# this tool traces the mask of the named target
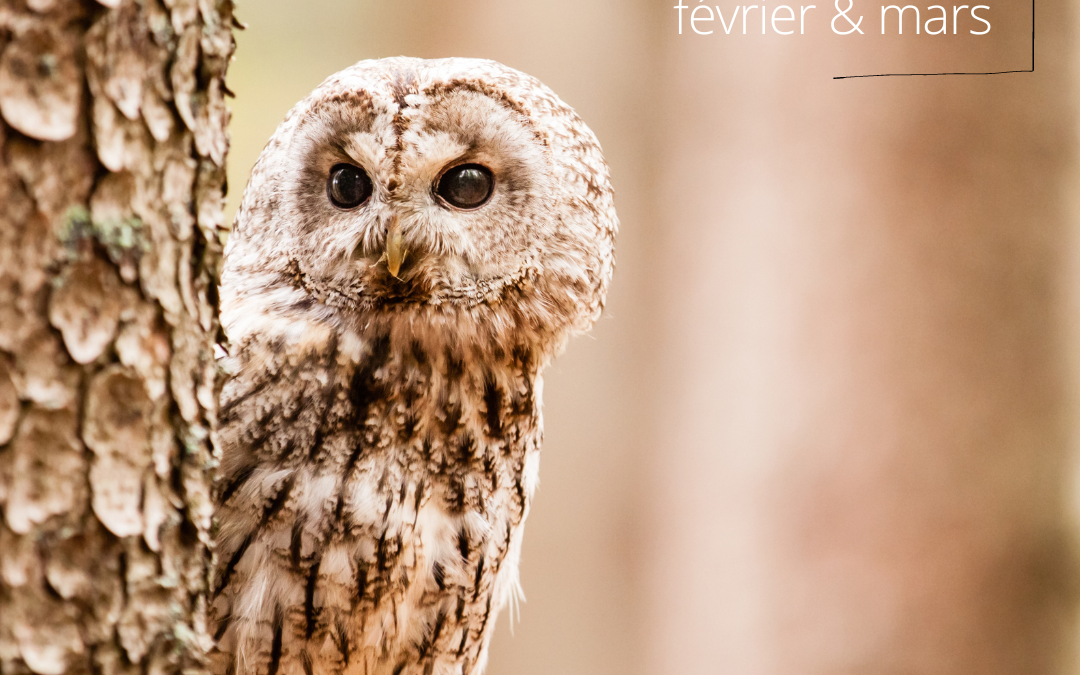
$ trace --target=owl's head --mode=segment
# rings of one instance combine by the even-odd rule
[[[464,59],[426,60],[397,58],[361,62],[331,77],[291,111],[264,150],[251,176],[227,248],[221,288],[223,324],[233,343],[258,335],[295,340],[315,329],[364,332],[379,325],[404,339],[438,339],[540,348],[549,355],[561,347],[569,333],[587,329],[600,314],[613,268],[613,247],[617,224],[608,171],[596,138],[570,107],[536,79],[491,61]]]

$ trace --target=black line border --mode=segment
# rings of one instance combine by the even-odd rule
[[[843,76],[836,76],[831,79],[835,80],[856,79],[864,78],[887,77],[922,77],[952,75],[993,75],[1023,73],[1031,73],[1035,72],[1035,0],[1032,1],[1031,69],[1022,70],[1014,70],[987,72],[953,72],[931,73],[897,73],[875,74]]]

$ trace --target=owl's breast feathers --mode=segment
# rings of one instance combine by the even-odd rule
[[[236,374],[223,392],[220,436],[223,453],[218,515],[220,526],[214,607],[220,643],[214,670],[219,673],[348,673],[412,675],[480,672],[497,611],[517,593],[517,568],[522,526],[537,478],[540,436],[538,363],[527,350],[478,355],[462,348],[382,333],[344,337],[329,333],[302,346],[250,339],[236,350]]]

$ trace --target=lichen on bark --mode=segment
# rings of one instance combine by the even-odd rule
[[[216,279],[223,241],[224,162],[228,146],[225,71],[233,50],[232,0],[6,0],[0,3],[0,490],[0,674],[199,672],[210,641],[205,621],[210,555],[210,482],[215,459],[210,440],[215,427]]]

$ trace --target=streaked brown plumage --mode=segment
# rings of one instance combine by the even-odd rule
[[[459,59],[433,61],[400,58],[363,62],[328,79],[288,115],[256,164],[229,242],[221,288],[223,322],[231,344],[229,365],[234,374],[223,392],[215,611],[220,641],[214,671],[244,673],[480,674],[496,614],[515,595],[522,528],[538,478],[542,370],[573,332],[587,330],[600,313],[613,266],[613,241],[617,226],[607,169],[595,138],[573,111],[536,80],[493,62]],[[490,192],[483,202],[453,205],[483,188]]]

